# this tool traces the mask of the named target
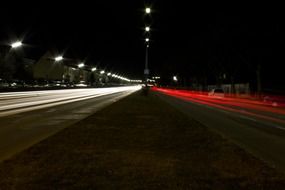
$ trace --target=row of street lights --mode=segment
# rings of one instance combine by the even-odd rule
[[[148,77],[149,73],[150,73],[149,70],[148,65],[149,67],[149,55],[150,39],[150,33],[151,29],[149,25],[145,26],[145,30],[146,36],[145,41],[146,45],[145,60],[145,68],[144,72],[145,76],[145,84],[147,88]],[[145,9],[145,13],[146,15],[150,15],[152,10],[151,9],[150,7],[146,7]],[[173,76],[173,81],[177,82],[178,80],[177,76]],[[157,77],[156,79],[158,79]],[[159,78],[160,80],[160,77]]]
[[[107,72],[107,76],[115,78],[123,81],[136,83],[140,83],[143,81],[139,80],[131,80],[125,77],[120,76],[115,74],[113,74],[109,72],[108,74]],[[15,42],[10,45],[13,49],[21,47],[24,44],[20,41],[17,41]],[[63,56],[58,56],[54,58],[55,63],[56,62],[60,62],[64,60]],[[76,66],[78,66],[78,68],[82,68],[86,65],[84,63],[80,63]],[[94,72],[98,69],[95,67],[94,67],[90,70],[93,72]],[[105,74],[105,72],[106,71],[102,70],[100,72],[101,75]]]
[[[110,71],[109,73],[108,71],[107,76],[115,78],[123,81],[135,83],[140,83],[143,81],[139,80],[131,80],[125,77],[124,77],[114,74],[113,75]],[[58,56],[53,59],[57,62],[64,60],[63,59],[63,57],[62,56]],[[85,64],[84,63],[80,63],[76,66],[79,68],[84,68],[85,66]],[[92,68],[91,69],[92,73],[93,72],[97,71],[97,69],[98,68],[94,67]],[[106,73],[104,70],[101,70],[99,73],[102,75]]]
[[[148,77],[148,76],[150,73],[148,66],[149,64],[149,54],[148,56],[149,52],[150,38],[150,30],[151,30],[150,26],[145,26],[145,31],[146,35],[145,42],[146,46],[145,57],[145,67],[144,71],[145,79],[145,86],[147,89]],[[145,10],[145,14],[149,16],[150,16],[151,12],[151,8],[150,7],[146,7]]]

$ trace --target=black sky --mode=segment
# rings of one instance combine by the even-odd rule
[[[208,79],[214,81],[214,74],[223,71],[229,75],[234,75],[238,82],[253,81],[257,64],[262,66],[264,83],[268,86],[273,84],[284,85],[283,69],[285,46],[284,15],[282,11],[271,9],[241,9],[234,6],[217,8],[212,6],[198,5],[184,1],[165,0],[148,2],[137,0],[111,1],[106,0],[89,2],[78,1],[74,2],[70,1],[62,3],[49,1],[45,2],[30,3],[24,2],[7,4],[7,10],[1,11],[1,30],[0,37],[2,44],[17,37],[24,36],[24,43],[29,45],[25,51],[27,57],[33,57],[47,50],[57,50],[61,52],[65,52],[64,56],[75,60],[86,60],[87,64],[91,64],[117,72],[124,73],[131,78],[141,78],[143,74],[145,50],[144,37],[144,30],[145,22],[151,22],[150,70],[152,74],[169,76],[174,75],[186,76],[191,80],[194,76],[198,78],[206,75]],[[150,4],[154,10],[151,19],[146,18],[143,11],[146,4]]]

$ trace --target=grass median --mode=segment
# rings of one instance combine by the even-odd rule
[[[128,97],[65,129],[53,136],[14,156],[10,159],[0,164],[0,189],[115,189],[252,189],[285,189],[285,179],[283,175],[225,139],[188,117],[179,112],[153,94],[146,97],[139,92]]]

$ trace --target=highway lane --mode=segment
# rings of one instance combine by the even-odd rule
[[[38,142],[75,123],[83,119],[99,110],[132,93],[140,89],[137,85],[130,87],[103,88],[97,89],[83,89],[61,90],[40,91],[28,92],[6,93],[0,93],[0,162]]]
[[[138,87],[114,87],[112,88],[86,89],[79,89],[57,90],[42,91],[24,92],[0,93],[0,117],[33,110],[38,109],[69,103],[77,101],[80,101],[105,95],[120,92],[131,90]]]
[[[177,109],[206,126],[211,130],[213,130],[230,140],[262,160],[263,160],[281,171],[285,172],[285,126],[284,107],[274,107],[263,102],[241,99],[209,97],[209,96],[190,93],[188,94],[182,91],[160,89],[156,89],[158,96],[172,105]]]

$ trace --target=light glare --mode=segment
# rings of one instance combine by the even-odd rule
[[[149,7],[145,9],[145,11],[148,15],[149,14],[151,13],[151,9]]]
[[[84,67],[84,63],[81,63],[77,66],[80,68]]]
[[[61,56],[59,56],[55,58],[55,61],[59,61],[63,60],[63,57]]]
[[[12,49],[13,48],[16,48],[22,46],[22,42],[18,41],[16,42],[11,44]]]

